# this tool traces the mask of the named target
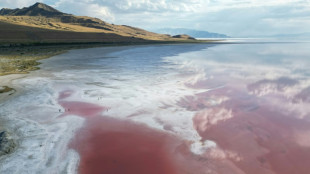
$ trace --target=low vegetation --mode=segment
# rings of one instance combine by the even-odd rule
[[[36,61],[46,58],[65,52],[68,48],[54,47],[15,47],[11,48],[3,47],[4,48],[0,48],[0,75],[16,74],[20,74],[27,73],[30,71],[39,69],[38,68],[39,62]],[[1,90],[0,88],[0,92],[1,94]]]
[[[2,93],[6,93],[14,90],[14,89],[7,86],[0,86],[0,95]]]

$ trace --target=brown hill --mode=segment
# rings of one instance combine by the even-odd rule
[[[41,3],[35,3],[34,5],[20,9],[9,9],[5,8],[1,10],[0,11],[0,15],[17,16],[43,16],[50,17],[59,15],[63,15],[65,14],[45,4]]]
[[[176,38],[178,38],[188,40],[186,39],[194,40],[196,39],[190,36],[185,34],[180,34],[182,35],[175,35],[171,37]]]
[[[113,33],[95,32],[76,32],[60,30],[54,30],[35,27],[32,27],[20,25],[15,25],[11,23],[0,22],[0,43],[13,43],[11,44],[18,43],[26,44],[41,43],[87,43],[91,42],[106,43],[118,43],[141,42],[147,42],[144,39],[125,36],[118,35]]]
[[[158,34],[134,27],[123,25],[116,25],[105,22],[97,18],[82,16],[77,16],[61,12],[48,5],[40,3],[33,4],[34,5],[20,9],[4,9],[0,10],[0,43],[57,43],[96,42],[138,42],[161,41],[188,41],[192,38],[182,37],[172,37],[168,35]]]

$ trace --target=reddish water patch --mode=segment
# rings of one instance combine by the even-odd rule
[[[310,103],[310,87],[308,87],[304,89],[293,98],[293,102],[297,103],[304,102]]]
[[[212,159],[208,157],[195,155],[189,151],[189,142],[185,142],[170,134],[155,130],[150,128],[145,125],[138,124],[131,121],[122,120],[101,116],[87,117],[85,126],[77,132],[76,136],[69,146],[78,151],[81,157],[79,168],[79,173],[84,174],[172,174],[218,174],[227,173],[242,174],[230,161],[219,159]]]
[[[249,90],[250,91],[260,90],[260,88],[262,88],[266,87],[266,86],[275,88],[277,90],[281,91],[287,87],[290,87],[295,85],[299,83],[298,80],[288,78],[284,77],[274,80],[269,80],[265,79],[248,85],[247,87]]]
[[[75,115],[86,117],[96,116],[97,115],[101,113],[108,108],[94,104],[82,102],[64,101],[62,101],[58,103],[65,109],[65,113],[64,115],[70,114]]]
[[[192,154],[189,149],[190,144],[170,134],[149,128],[145,125],[138,124],[131,121],[121,120],[103,116],[101,114],[106,108],[102,106],[84,102],[70,101],[63,100],[69,95],[61,94],[59,103],[66,111],[62,116],[71,115],[83,116],[86,120],[84,126],[79,130],[70,144],[70,148],[75,149],[80,155],[79,173],[84,174],[146,174],[186,174],[191,172],[205,174],[207,173],[207,167],[213,165],[207,165],[206,160],[202,160],[202,157],[198,157]],[[229,171],[229,169],[224,170]]]
[[[142,125],[135,124],[131,122],[114,119],[100,116],[88,119],[85,127],[78,132],[77,136],[71,144],[71,147],[77,150],[81,154],[80,173],[105,174],[156,174],[175,174],[179,172],[173,159],[173,154],[176,147],[182,142],[169,135],[152,130]]]
[[[193,121],[198,132],[204,140],[213,140],[225,152],[225,158],[231,161],[240,169],[245,173],[258,174],[291,174],[295,173],[302,174],[308,174],[310,170],[310,147],[302,146],[297,143],[298,132],[310,132],[310,123],[305,120],[298,119],[289,112],[284,115],[281,109],[268,105],[268,101],[264,98],[260,99],[254,96],[250,96],[245,93],[231,89],[226,90],[230,92],[221,91],[221,95],[225,94],[229,99],[221,104],[210,108],[207,107],[203,110],[197,113]],[[212,92],[208,95],[219,95],[219,92]],[[194,103],[199,101],[193,100]]]
[[[59,100],[60,100],[70,97],[73,93],[73,91],[71,90],[66,90],[61,92],[60,93],[58,99]]]
[[[89,117],[94,116],[101,114],[105,109],[107,112],[108,108],[95,104],[77,101],[68,101],[68,98],[75,92],[71,90],[66,90],[59,93],[58,102],[63,108],[63,110],[59,109],[62,113],[64,109],[64,114],[61,115],[64,116],[69,114],[85,117]]]

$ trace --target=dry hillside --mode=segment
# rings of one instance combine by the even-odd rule
[[[0,10],[0,43],[55,43],[64,42],[68,43],[79,42],[136,42],[159,41],[187,41],[194,40],[191,38],[179,38],[166,35],[149,32],[145,30],[125,25],[116,25],[108,23],[96,18],[81,16],[76,16],[69,14],[63,13],[47,5],[40,3],[33,4],[34,5],[20,9],[4,9]]]

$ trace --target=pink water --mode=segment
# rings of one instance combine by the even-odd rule
[[[200,50],[196,52],[190,52],[173,57],[166,57],[163,62],[170,62],[169,66],[162,63],[169,68],[155,69],[162,65],[152,58],[146,59],[143,51],[122,53],[123,58],[112,60],[104,60],[101,66],[110,65],[112,70],[103,76],[94,74],[93,78],[100,82],[93,93],[84,96],[96,98],[100,95],[98,101],[88,102],[80,98],[70,99],[71,95],[80,91],[68,90],[60,91],[58,101],[65,111],[62,116],[75,115],[85,119],[84,125],[78,131],[68,147],[77,151],[80,156],[79,173],[110,174],[210,174],[308,174],[310,170],[310,120],[309,89],[310,83],[308,76],[308,61],[302,53],[308,50],[302,47],[299,55],[297,51],[289,52],[289,46],[266,44],[268,45],[248,45],[220,46],[210,50]],[[217,145],[203,149],[199,154],[192,149],[192,145],[196,143],[203,148],[207,140],[212,141]],[[152,48],[155,56],[160,48]],[[160,128],[155,128],[153,122],[158,123]],[[181,117],[182,113],[187,113],[186,118]],[[109,113],[110,104],[114,106]],[[200,143],[194,136],[196,132]],[[140,57],[142,61],[134,61]],[[187,50],[185,46],[179,48]],[[169,52],[168,48],[164,52]]]

